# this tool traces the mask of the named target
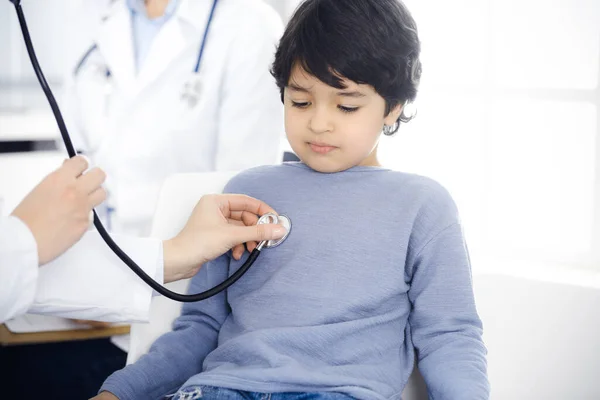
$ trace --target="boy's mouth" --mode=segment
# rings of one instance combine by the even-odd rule
[[[324,143],[308,142],[309,145],[311,149],[315,152],[319,154],[326,154],[338,148]]]

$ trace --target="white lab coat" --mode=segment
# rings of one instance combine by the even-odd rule
[[[86,151],[93,163],[106,171],[110,205],[115,209],[111,219],[111,231],[141,236],[149,234],[151,221],[161,184],[167,176],[177,173],[222,170],[226,171],[243,170],[254,166],[281,162],[283,134],[283,109],[277,87],[269,71],[283,27],[279,14],[260,0],[221,0],[217,5],[206,43],[200,67],[201,95],[197,104],[191,108],[181,99],[185,84],[192,79],[212,0],[181,0],[175,13],[164,25],[154,40],[140,71],[136,72],[132,40],[131,14],[124,0],[116,0],[110,7],[107,15],[93,36],[96,47],[84,61],[68,86],[64,105],[67,121],[76,148]],[[112,77],[105,77],[108,69]]]
[[[25,312],[80,319],[87,319],[111,322],[148,322],[152,290],[115,256],[96,231],[88,231],[79,242],[61,256],[42,267],[38,267],[37,245],[31,232],[24,223],[15,217],[0,218],[0,323]],[[163,282],[163,268],[162,245],[158,239],[124,237],[119,235],[113,235],[113,239],[126,253],[132,257],[145,272],[159,282]]]

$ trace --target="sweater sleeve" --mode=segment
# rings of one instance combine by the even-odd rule
[[[156,341],[147,353],[136,362],[113,374],[107,379],[100,390],[110,392],[122,400],[145,399],[155,399],[176,392],[181,385],[192,376],[201,372],[204,359],[217,345],[219,330],[230,312],[225,293],[223,292],[203,301],[184,304],[181,316],[175,320],[172,331],[165,334]],[[189,293],[200,293],[224,281],[228,275],[229,255],[224,255],[214,261],[204,265],[190,283]]]
[[[438,400],[485,400],[489,398],[489,384],[487,376],[486,351],[482,338],[482,324],[476,310],[472,284],[470,263],[460,224],[455,222],[440,230],[423,245],[411,262],[412,278],[409,297],[413,307],[409,319],[413,343],[417,351],[418,365],[427,385],[430,398]]]

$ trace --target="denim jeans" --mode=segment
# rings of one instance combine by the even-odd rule
[[[187,387],[177,392],[174,396],[165,398],[172,400],[196,400],[200,399],[211,400],[350,400],[353,398],[345,394],[334,392],[306,393],[299,392],[269,393],[248,392],[222,388],[206,386],[194,386],[192,387]]]

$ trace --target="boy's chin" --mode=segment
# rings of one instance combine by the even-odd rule
[[[325,173],[334,173],[343,171],[348,169],[352,167],[353,165],[349,163],[345,163],[341,161],[326,157],[311,157],[301,158],[304,163],[312,169],[318,172]]]

